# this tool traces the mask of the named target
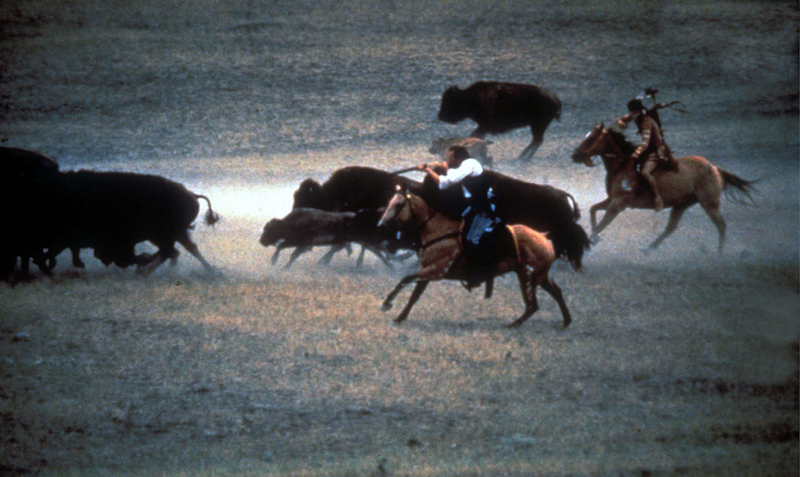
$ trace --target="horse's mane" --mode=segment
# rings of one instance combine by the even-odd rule
[[[607,129],[608,132],[612,139],[615,143],[626,155],[630,155],[636,150],[637,146],[626,139],[623,133],[619,131],[612,129]]]

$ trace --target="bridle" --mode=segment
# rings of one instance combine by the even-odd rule
[[[605,133],[604,128],[601,124],[594,129],[599,129],[600,133],[589,145],[585,147],[583,142],[576,148],[573,155],[580,154],[584,163],[593,155],[589,151],[593,150],[600,140],[602,140]],[[594,134],[595,130],[592,130],[587,136]]]
[[[416,223],[418,216],[413,204],[413,201],[411,195],[405,192],[398,191],[398,194],[403,194],[405,201],[398,213],[398,214],[407,206],[409,207],[411,215],[412,221]],[[420,243],[420,250],[423,250],[428,247],[443,240],[459,236],[461,232],[459,229],[454,232],[451,232],[435,238],[425,243]],[[422,229],[426,225],[441,212],[434,210],[427,218],[417,225],[417,229]]]
[[[576,148],[573,155],[580,154],[585,164],[594,154],[598,154],[597,152],[593,153],[588,152],[595,150],[599,142],[603,140],[609,141],[617,151],[613,152],[606,152],[598,155],[616,160],[617,164],[614,170],[618,170],[624,167],[628,159],[617,144],[613,140],[605,127],[601,124],[595,128],[600,130],[600,132],[596,138],[586,147],[582,147],[583,143]],[[594,130],[586,136],[593,134]],[[620,158],[624,160],[619,161]]]

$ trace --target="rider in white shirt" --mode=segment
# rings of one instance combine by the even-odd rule
[[[446,164],[438,164],[447,168],[444,174],[437,173],[430,165],[421,165],[420,169],[427,173],[438,185],[439,189],[443,190],[456,185],[460,185],[465,199],[466,206],[461,214],[464,219],[464,226],[462,234],[462,244],[465,253],[470,259],[470,277],[466,284],[469,289],[491,278],[495,259],[496,237],[495,231],[503,223],[497,213],[494,201],[494,193],[488,176],[484,174],[484,169],[480,162],[470,157],[466,148],[454,146],[448,150]]]

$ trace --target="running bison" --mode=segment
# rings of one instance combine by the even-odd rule
[[[367,209],[377,209],[385,206],[394,195],[396,185],[401,185],[413,190],[421,189],[421,183],[404,177],[377,169],[360,166],[348,166],[335,171],[328,180],[321,184],[311,178],[305,179],[294,193],[293,198],[293,208],[313,208],[330,211],[345,211],[354,212]]]
[[[560,120],[561,110],[561,102],[558,97],[542,88],[533,85],[488,81],[479,81],[463,90],[456,86],[451,86],[443,94],[438,115],[439,120],[452,124],[468,119],[475,121],[478,126],[470,135],[476,138],[483,138],[488,134],[500,134],[523,127],[529,127],[533,136],[531,143],[520,153],[518,160],[530,160],[542,143],[544,134],[553,119]]]
[[[211,266],[200,253],[196,244],[190,239],[189,232],[199,211],[199,199],[204,199],[208,204],[208,210],[205,216],[206,223],[212,224],[218,220],[207,197],[190,192],[183,185],[159,176],[118,172],[81,171],[64,173],[69,199],[70,224],[55,237],[49,254],[52,259],[68,247],[73,252],[73,266],[83,267],[79,254],[80,248],[93,248],[95,256],[106,265],[113,263],[123,268],[133,265],[151,271],[168,259],[175,261],[179,253],[175,246],[177,241],[207,269],[212,270]],[[148,240],[159,249],[152,255],[135,255],[134,245]]]
[[[539,231],[548,233],[548,237],[553,243],[558,257],[566,256],[575,269],[581,269],[583,253],[591,246],[586,231],[576,222],[580,217],[578,205],[569,193],[551,186],[526,182],[492,171],[486,171],[498,196],[498,204],[506,222],[526,225]],[[308,179],[304,180],[294,195],[294,207],[315,207],[327,210],[349,210],[370,209],[375,210],[385,207],[394,195],[396,184],[405,185],[409,191],[424,198],[426,202],[448,215],[458,214],[462,209],[459,203],[463,198],[461,191],[456,189],[440,191],[432,181],[426,180],[424,184],[377,169],[351,166],[336,170],[324,184]],[[403,229],[401,236],[419,240],[416,231]],[[350,209],[356,203],[359,209]]]
[[[371,210],[364,210],[357,212],[333,212],[310,208],[295,208],[282,218],[274,218],[266,223],[259,241],[265,247],[276,246],[271,259],[273,265],[277,262],[280,252],[285,248],[295,248],[284,268],[289,269],[298,257],[316,246],[331,246],[330,250],[320,259],[320,263],[329,263],[334,254],[346,248],[352,243],[362,245],[362,250],[356,266],[361,266],[365,250],[369,250],[381,259],[387,267],[393,268],[382,252],[388,238],[377,225],[382,213]]]
[[[43,272],[49,274],[51,268],[46,265],[44,251],[47,246],[47,238],[53,235],[64,223],[67,218],[58,210],[64,202],[62,183],[63,179],[56,160],[42,153],[15,148],[0,147],[0,200],[5,206],[2,220],[4,233],[0,234],[0,279],[11,280],[18,256],[21,260],[21,273],[24,278],[29,274],[29,262],[31,257]]]

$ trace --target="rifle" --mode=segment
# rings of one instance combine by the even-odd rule
[[[390,172],[391,175],[395,175],[402,174],[407,172],[416,171],[420,171],[419,166],[412,166],[414,167],[410,167]]]

